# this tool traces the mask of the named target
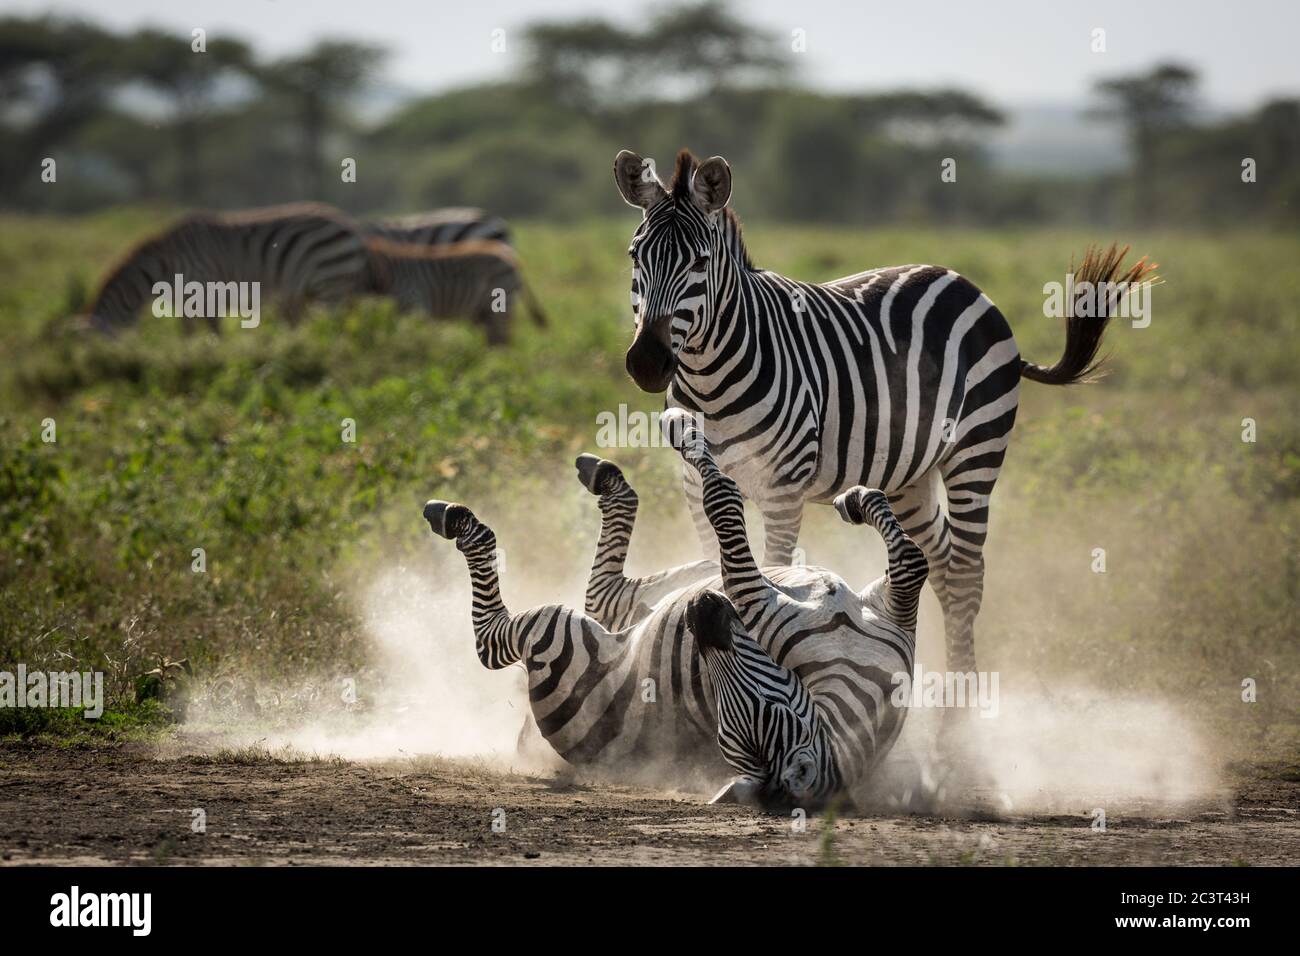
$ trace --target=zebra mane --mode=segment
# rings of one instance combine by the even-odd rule
[[[691,201],[690,189],[692,176],[699,165],[699,161],[688,148],[683,148],[677,155],[672,179],[667,191],[673,200]],[[756,268],[744,242],[740,219],[729,205],[723,209],[723,226],[728,245],[732,248],[747,270],[755,270]]]

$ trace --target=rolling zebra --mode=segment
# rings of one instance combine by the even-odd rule
[[[886,541],[889,564],[886,575],[858,593],[832,572],[809,567],[758,568],[745,535],[742,499],[736,485],[719,470],[694,423],[680,412],[665,417],[665,428],[687,465],[700,473],[704,507],[720,547],[720,574],[665,595],[636,623],[613,631],[586,614],[554,604],[511,615],[502,601],[495,563],[496,535],[464,506],[433,500],[423,513],[435,535],[454,540],[467,561],[472,587],[472,619],[480,662],[493,669],[522,661],[527,669],[531,712],[543,737],[568,762],[606,767],[720,771],[729,766],[735,776],[714,799],[775,809],[814,808],[863,781],[896,740],[906,713],[891,699],[897,675],[910,675],[914,656],[916,607],[926,575],[925,555],[904,533],[882,493],[854,487],[835,503],[848,523],[873,525]],[[577,461],[581,481],[601,499],[602,529],[598,553],[625,554],[634,515],[623,507],[636,498],[617,466],[585,456]]]
[[[359,228],[340,212],[324,204],[304,203],[229,213],[197,213],[186,216],[174,226],[139,243],[107,275],[89,311],[89,326],[109,334],[135,322],[142,308],[153,299],[155,283],[171,283],[178,273],[187,282],[214,283],[259,282],[262,296],[277,300],[289,322],[297,322],[307,301],[340,302],[364,292],[369,260]],[[220,315],[205,315],[205,319],[213,331],[220,331]]]
[[[545,327],[545,314],[522,278],[517,257],[512,247],[500,241],[474,240],[431,246],[371,238],[365,244],[369,260],[368,291],[393,298],[403,310],[425,312],[436,318],[470,317],[484,326],[489,344],[503,344],[508,341],[515,300],[522,297],[535,324]]]
[[[503,219],[474,208],[446,208],[437,210],[368,223],[363,226],[368,237],[384,239],[395,242],[434,246],[473,240],[492,241],[510,244],[510,236],[507,224]]]
[[[817,285],[756,268],[746,250],[739,223],[730,207],[732,172],[721,156],[700,163],[685,149],[678,155],[673,181],[665,188],[642,158],[624,149],[614,160],[615,181],[626,202],[644,211],[630,244],[635,337],[625,362],[632,379],[645,391],[666,393],[666,406],[697,413],[719,464],[763,514],[767,565],[790,562],[806,502],[829,502],[855,484],[882,489],[930,563],[930,581],[944,611],[948,667],[965,673],[975,668],[973,624],[981,603],[989,503],[1015,419],[1021,378],[1056,386],[1085,381],[1096,366],[1107,316],[1085,317],[1074,301],[1067,308],[1065,354],[1048,368],[1022,360],[1004,315],[969,280],[946,268],[918,265],[878,268]],[[1152,278],[1145,260],[1122,272],[1124,251],[1089,252],[1075,276],[1076,286],[1103,281],[1137,283]],[[703,545],[712,548],[697,474],[686,468],[686,493]]]

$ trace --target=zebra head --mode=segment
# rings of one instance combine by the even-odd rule
[[[724,759],[740,775],[715,797],[713,802],[740,802],[779,813],[793,809],[818,810],[840,787],[840,776],[825,727],[807,690],[795,674],[772,660],[746,631],[729,599],[715,590],[704,590],[695,596],[687,608],[687,625],[697,641],[713,688],[718,713],[718,741]]]
[[[614,167],[616,183],[626,203],[643,209],[643,220],[634,234],[628,251],[633,263],[631,299],[637,329],[626,358],[626,368],[639,387],[648,392],[662,392],[671,383],[682,347],[702,334],[711,317],[709,289],[710,263],[721,258],[723,211],[731,195],[732,175],[726,160],[715,156],[700,164],[687,149],[679,153],[673,181],[666,189],[655,175],[653,163],[625,149],[616,156]]]
[[[146,302],[150,300],[156,282],[170,280],[169,270],[159,243],[147,240],[129,252],[107,276],[85,316],[81,317],[81,323],[105,335],[114,335],[125,325],[132,323]]]

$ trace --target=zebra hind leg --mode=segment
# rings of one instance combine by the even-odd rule
[[[625,564],[638,506],[638,497],[619,468],[613,463],[589,454],[578,456],[575,464],[580,482],[589,492],[598,497],[602,518],[600,535],[586,593],[585,608],[587,614],[611,631],[625,629],[644,619],[665,596],[685,586],[717,573],[716,562],[697,561],[642,577],[628,577],[625,573]]]
[[[638,497],[616,464],[590,454],[583,454],[576,459],[575,464],[580,483],[592,494],[597,496],[602,517],[600,534],[585,597],[585,611],[609,630],[618,629],[633,622],[628,618],[637,605],[636,582],[627,578],[624,573],[626,559],[639,502]]]

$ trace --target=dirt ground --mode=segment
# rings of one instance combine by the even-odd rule
[[[810,818],[802,832],[787,818],[757,815],[747,809],[708,805],[703,797],[606,784],[569,782],[495,772],[480,765],[429,758],[367,763],[340,761],[281,762],[253,757],[169,756],[142,746],[72,748],[0,743],[0,859],[3,863],[289,865],[313,864],[620,864],[653,865],[748,864],[1077,864],[1081,865],[1202,864],[1294,865],[1300,858],[1300,782],[1257,767],[1232,771],[1225,791],[1204,805],[1178,814],[1111,816],[1103,833],[1085,816],[998,817],[986,811],[963,816],[878,814]],[[194,832],[195,808],[203,810],[207,832]]]

